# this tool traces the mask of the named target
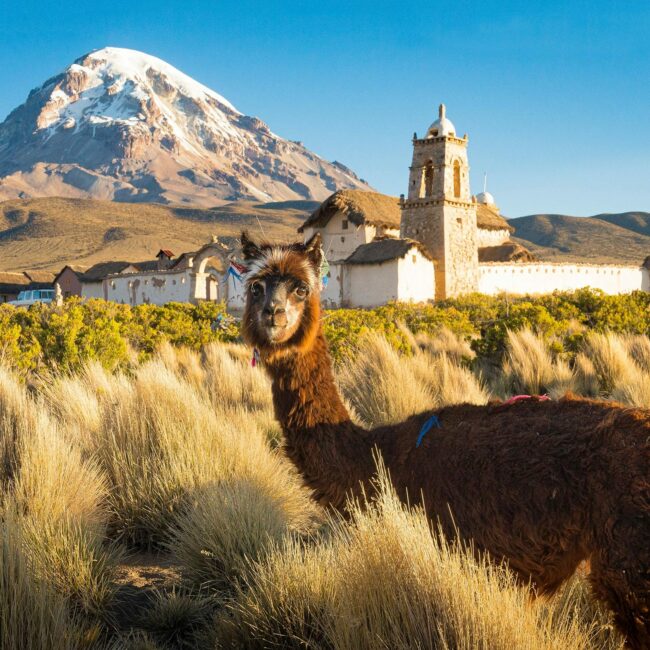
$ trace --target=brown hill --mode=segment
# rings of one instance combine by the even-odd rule
[[[602,214],[589,217],[578,217],[554,214],[541,214],[522,217],[509,220],[509,224],[515,228],[513,239],[526,247],[542,260],[559,262],[566,261],[586,261],[594,263],[618,262],[623,263],[641,263],[650,253],[650,213],[642,212],[628,212],[619,214]]]
[[[115,260],[134,261],[153,258],[160,248],[170,249],[176,254],[192,250],[209,240],[212,235],[236,236],[245,228],[273,239],[297,239],[297,228],[319,204],[312,201],[289,201],[269,203],[236,202],[210,209],[191,208],[152,204],[119,203],[107,201],[58,198],[25,199],[0,202],[0,255],[2,270],[43,269],[58,270],[68,263],[86,266],[102,261]]]

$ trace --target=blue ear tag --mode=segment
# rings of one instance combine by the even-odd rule
[[[416,444],[416,448],[419,447],[424,437],[429,430],[433,427],[441,428],[440,422],[437,416],[434,414],[429,418],[425,421],[420,431]]]

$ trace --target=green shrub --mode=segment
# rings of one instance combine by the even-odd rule
[[[474,294],[426,305],[392,303],[373,309],[339,309],[325,311],[322,325],[337,364],[353,356],[365,334],[371,331],[381,333],[397,351],[411,355],[412,345],[400,325],[405,325],[413,333],[434,336],[444,329],[470,343],[476,356],[475,363],[500,366],[506,348],[507,332],[530,329],[546,341],[554,353],[564,355],[570,362],[582,347],[587,331],[650,334],[650,293],[639,291],[623,295],[607,295],[600,291],[583,289],[573,292],[555,292],[537,297]],[[0,356],[22,373],[49,367],[75,371],[89,360],[96,360],[107,369],[126,368],[133,360],[144,361],[164,342],[198,351],[210,342],[231,342],[239,340],[239,323],[228,316],[222,303],[203,302],[198,304],[170,303],[162,306],[147,304],[134,307],[95,299],[83,302],[70,298],[62,307],[35,305],[27,309],[0,305]]]

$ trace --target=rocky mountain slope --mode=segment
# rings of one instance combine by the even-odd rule
[[[0,126],[0,199],[54,196],[209,206],[242,199],[255,201],[322,200],[337,189],[369,187],[341,163],[325,161],[298,142],[288,141],[273,133],[261,119],[241,114],[229,101],[161,60],[133,50],[106,48],[83,57],[30,93],[25,103],[14,110]]]
[[[601,214],[590,217],[577,217],[554,214],[538,214],[508,220],[516,230],[513,238],[529,249],[542,260],[555,261],[583,261],[597,263],[611,262],[641,264],[650,253],[650,212],[627,212],[619,214]]]
[[[40,198],[28,200],[11,200],[0,203],[0,257],[2,270],[45,269],[58,271],[66,264],[89,266],[97,262],[118,260],[139,261],[153,258],[160,248],[171,249],[176,255],[196,249],[210,240],[212,235],[237,237],[244,228],[259,237],[284,241],[299,239],[297,228],[319,204],[312,201],[292,201],[261,204],[243,201],[227,204],[211,209],[175,207],[161,205],[58,198]]]

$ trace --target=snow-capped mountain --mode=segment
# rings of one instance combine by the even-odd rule
[[[261,119],[241,114],[228,100],[159,59],[137,51],[106,47],[83,57],[30,93],[25,103],[13,111],[0,126],[0,198],[48,196],[87,197],[117,200],[208,205],[240,199],[267,201],[299,199],[323,199],[339,188],[368,188],[367,184],[341,163],[325,161],[298,142],[288,141],[273,133]]]

